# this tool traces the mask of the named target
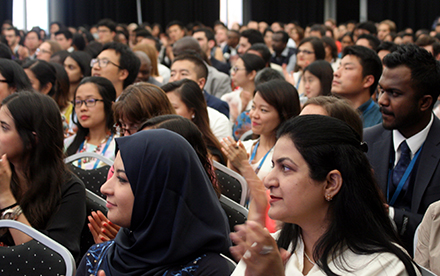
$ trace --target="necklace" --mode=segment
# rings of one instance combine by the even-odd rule
[[[304,250],[304,254],[309,262],[313,265],[316,265],[316,263],[312,261],[310,257],[309,257],[305,251]]]

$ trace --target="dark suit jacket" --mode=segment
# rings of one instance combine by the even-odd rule
[[[228,103],[218,98],[207,93],[206,90],[203,90],[204,96],[208,107],[215,109],[223,114],[228,118],[229,118],[229,107]]]
[[[229,69],[230,71],[230,65],[227,63],[222,62],[218,60],[213,57],[210,58],[211,65],[217,69],[219,71],[224,73],[228,75],[230,74]]]
[[[440,120],[434,116],[434,121],[426,139],[419,157],[417,171],[413,171],[411,178],[414,180],[411,204],[411,210],[407,211],[395,208],[394,220],[405,247],[412,256],[413,250],[413,239],[414,233],[428,207],[431,203],[440,199]],[[382,123],[364,130],[364,139],[367,143],[368,149],[367,155],[373,168],[379,187],[386,197],[390,157],[390,153],[394,154],[392,138],[392,131],[383,129]]]

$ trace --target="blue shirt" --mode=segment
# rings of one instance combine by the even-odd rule
[[[379,104],[375,103],[371,98],[366,102],[357,108],[361,113],[361,118],[363,121],[363,127],[365,128],[369,127],[382,123],[382,112],[381,114]]]

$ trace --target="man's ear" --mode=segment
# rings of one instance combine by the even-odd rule
[[[215,41],[213,40],[209,40],[208,43],[209,49],[212,49],[215,45]]]
[[[421,111],[425,111],[429,109],[431,107],[433,100],[432,96],[430,95],[424,95],[424,96],[420,98],[419,103],[420,107],[419,107]]]
[[[119,80],[124,81],[129,75],[129,73],[127,69],[121,69],[119,72]]]
[[[198,79],[197,83],[203,92],[204,87],[206,83],[206,79],[205,78],[201,78],[199,79]]]
[[[369,88],[370,86],[374,84],[374,80],[375,80],[373,75],[367,75],[364,79],[364,83],[363,87],[365,88]]]

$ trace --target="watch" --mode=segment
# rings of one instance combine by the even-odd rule
[[[20,206],[16,206],[18,207],[8,209],[2,213],[0,220],[1,219],[6,219],[17,220],[18,217],[22,214],[22,210]]]

